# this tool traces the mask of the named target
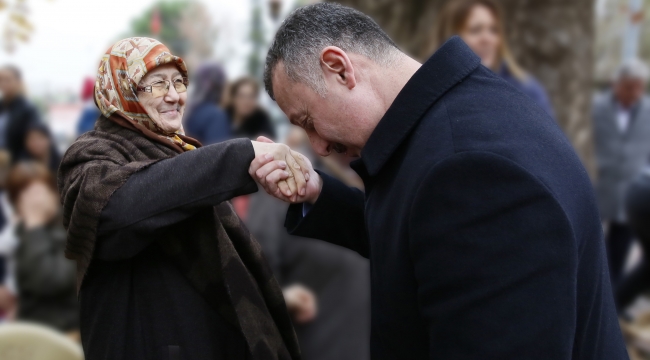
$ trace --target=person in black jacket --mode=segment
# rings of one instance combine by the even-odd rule
[[[642,248],[644,256],[640,265],[636,268],[621,282],[616,294],[617,305],[620,313],[625,314],[625,310],[636,298],[650,289],[650,181],[650,167],[646,167],[636,178],[632,180],[625,194],[625,206],[628,219],[633,234],[637,237]]]
[[[258,136],[263,136],[274,139],[276,135],[275,129],[268,114],[264,110],[260,108],[258,100],[259,96],[259,85],[255,79],[247,77],[243,77],[231,84],[228,95],[229,101],[226,111],[231,122],[233,133],[236,137],[244,137],[254,139]]]
[[[371,19],[358,11],[331,3],[320,3],[295,10],[279,29],[266,59],[265,87],[291,121],[305,129],[316,152],[324,157],[333,150],[362,157],[351,164],[364,181],[365,192],[352,189],[328,176],[311,171],[306,194],[294,202],[280,195],[275,186],[276,162],[256,157],[249,172],[271,193],[294,203],[288,210],[285,225],[292,234],[321,239],[353,249],[371,260],[371,355],[373,359],[606,359],[627,360],[610,286],[601,225],[591,184],[586,172],[567,139],[547,113],[523,93],[480,64],[480,60],[458,36],[450,39],[423,65],[405,55]]]
[[[25,142],[26,134],[31,125],[41,122],[37,109],[25,99],[23,92],[22,76],[19,68],[9,65],[0,68],[0,149],[8,149],[11,155],[12,161],[16,162],[25,156]]]
[[[17,283],[19,298],[18,320],[35,322],[50,326],[62,332],[79,334],[79,309],[76,293],[76,266],[74,262],[65,258],[64,253],[66,236],[60,217],[60,208],[56,186],[53,176],[44,165],[34,162],[20,162],[11,170],[7,182],[7,189],[10,201],[15,208],[19,223],[17,231],[19,242],[15,255]]]

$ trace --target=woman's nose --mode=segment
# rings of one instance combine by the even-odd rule
[[[180,97],[179,93],[175,90],[175,88],[172,83],[172,86],[169,87],[169,89],[167,93],[164,97],[165,102],[174,103],[178,102],[180,98]]]

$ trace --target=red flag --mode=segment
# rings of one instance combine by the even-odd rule
[[[150,30],[153,35],[158,35],[160,31],[161,27],[161,24],[160,13],[158,9],[154,9],[151,20],[150,26]]]

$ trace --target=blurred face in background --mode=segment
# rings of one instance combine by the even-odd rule
[[[182,125],[181,123],[186,104],[187,92],[177,92],[173,85],[174,81],[182,80],[182,75],[176,66],[172,64],[165,64],[154,69],[145,75],[138,85],[145,87],[161,81],[165,80],[170,82],[169,91],[163,96],[156,97],[152,92],[138,92],[138,100],[149,116],[156,124],[162,130],[167,133],[173,133],[179,130]]]
[[[30,130],[26,136],[25,143],[28,153],[35,158],[40,159],[45,159],[49,154],[51,146],[50,138],[45,134],[38,130]]]
[[[20,94],[21,90],[21,83],[14,72],[8,69],[4,68],[0,68],[0,96],[3,99],[10,100],[14,98]]]
[[[464,25],[460,30],[459,35],[467,44],[481,59],[483,65],[494,70],[498,65],[499,57],[499,51],[501,44],[500,26],[498,20],[490,9],[483,5],[476,5],[470,10]]]
[[[251,115],[258,107],[257,100],[258,95],[256,85],[246,82],[240,85],[233,95],[232,102],[234,111],[234,115],[236,119],[241,120]]]
[[[647,83],[641,79],[633,78],[627,78],[623,78],[617,81],[614,85],[614,94],[618,102],[624,107],[630,107],[636,104],[640,100],[644,93]]]

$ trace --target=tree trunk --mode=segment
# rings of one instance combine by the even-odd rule
[[[593,61],[593,28],[594,0],[500,0],[505,11],[508,40],[514,55],[523,68],[537,78],[546,89],[553,105],[558,122],[574,146],[592,178],[595,173],[591,119],[592,73]],[[433,52],[434,37],[433,30],[437,13],[444,4],[445,0],[336,0],[342,3],[355,8],[373,17],[402,49],[420,61],[426,60]]]

